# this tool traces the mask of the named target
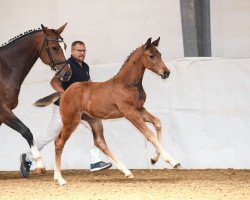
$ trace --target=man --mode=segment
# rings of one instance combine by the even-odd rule
[[[63,93],[72,83],[78,82],[91,81],[89,73],[89,67],[84,61],[86,53],[86,49],[85,44],[81,41],[74,41],[71,46],[71,56],[68,60],[72,70],[72,75],[69,81],[60,83],[56,76],[53,77],[50,84],[57,91]],[[59,109],[60,99],[58,99],[53,106],[53,113],[52,118],[47,131],[44,135],[38,138],[35,143],[39,151],[40,151],[50,142],[54,140],[59,134],[62,127],[62,123]],[[100,153],[99,149],[95,146],[93,141],[93,137],[92,137],[90,153],[91,155],[91,160],[90,171],[97,171],[110,168],[113,164],[101,161],[100,157]],[[23,178],[29,177],[29,173],[33,158],[31,152],[27,150],[26,154],[21,154],[20,159],[21,163],[20,168],[20,172]],[[81,124],[90,129],[86,121],[81,120]]]

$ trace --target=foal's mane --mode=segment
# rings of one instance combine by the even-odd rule
[[[130,53],[129,56],[128,55],[123,65],[122,66],[128,62],[131,57],[137,50],[141,49],[144,44],[143,44],[137,48]]]
[[[24,37],[33,33],[42,31],[41,28],[37,28],[39,29],[30,30],[26,31],[25,32],[18,35],[14,37],[7,42],[5,42],[5,43],[1,45],[1,47],[5,47],[12,43],[13,42],[14,42]],[[52,29],[49,30],[51,30],[56,33],[56,30]]]
[[[117,74],[119,74],[119,73],[123,67],[127,64],[134,53],[138,50],[142,48],[144,44],[143,44],[137,48],[130,53],[129,56],[128,55],[125,61]]]

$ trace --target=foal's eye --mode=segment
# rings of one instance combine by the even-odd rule
[[[154,58],[154,55],[151,54],[149,57],[152,59]]]
[[[52,48],[54,51],[58,51],[60,49],[57,47],[52,47]]]

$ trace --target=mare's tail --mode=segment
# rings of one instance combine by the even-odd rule
[[[38,100],[34,103],[35,106],[40,107],[44,107],[50,105],[50,104],[55,102],[60,96],[61,98],[61,94],[60,92],[56,92],[54,93],[53,93],[45,97]]]

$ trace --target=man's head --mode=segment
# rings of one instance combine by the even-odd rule
[[[81,41],[76,41],[72,43],[71,48],[71,55],[79,62],[83,62],[85,58],[86,53],[86,49],[85,44]]]

